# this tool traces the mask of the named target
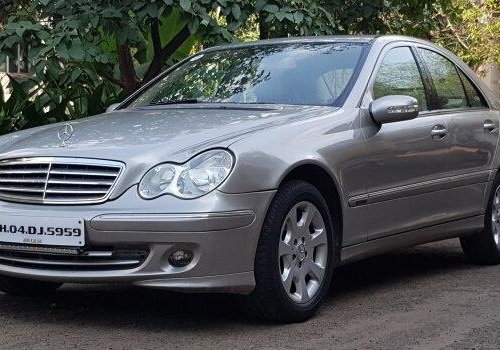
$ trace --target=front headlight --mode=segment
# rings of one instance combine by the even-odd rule
[[[233,166],[234,159],[230,152],[223,150],[211,150],[198,155],[182,165],[167,163],[160,164],[149,170],[140,181],[138,190],[141,197],[145,199],[152,199],[162,195],[168,194],[185,199],[190,199],[202,196],[210,192],[219,186],[229,175]]]

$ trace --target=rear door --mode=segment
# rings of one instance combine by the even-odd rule
[[[449,213],[450,219],[458,219],[484,213],[483,200],[498,141],[498,129],[499,121],[496,112],[489,109],[488,104],[478,88],[468,76],[447,57],[427,47],[419,47],[418,51],[433,83],[437,104],[434,108],[444,114],[449,116],[448,128],[451,149],[448,165],[449,186],[458,189],[450,193],[452,202]]]
[[[450,148],[448,129],[449,115],[429,112],[429,85],[418,63],[415,49],[409,44],[399,43],[386,47],[382,53],[363,103],[366,109],[372,100],[389,95],[407,95],[418,99],[422,113],[416,119],[380,125],[375,125],[368,114],[365,130],[367,156],[364,162],[364,170],[368,199],[366,218],[367,239],[373,239],[439,223],[447,220],[449,203],[446,193],[439,190],[446,187],[446,170]]]

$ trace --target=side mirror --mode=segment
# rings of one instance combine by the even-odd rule
[[[419,113],[419,108],[417,99],[409,96],[391,95],[382,97],[372,102],[369,109],[373,119],[376,123],[381,124],[401,121],[413,119],[417,117]]]
[[[111,112],[117,109],[117,107],[121,104],[119,103],[113,103],[115,104],[111,104],[106,110],[106,113]]]

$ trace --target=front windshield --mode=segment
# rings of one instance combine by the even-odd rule
[[[255,104],[329,105],[338,106],[360,61],[365,44],[356,43],[294,44],[265,45],[206,52],[195,56],[173,70],[141,94],[128,105],[132,107],[179,102],[201,102]]]

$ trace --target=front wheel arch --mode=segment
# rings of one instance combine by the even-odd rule
[[[343,222],[341,194],[337,183],[327,170],[316,164],[301,164],[291,169],[280,182],[280,187],[289,182],[294,180],[307,182],[317,188],[326,200],[335,231],[338,236],[335,258],[336,259],[335,263],[336,267],[340,261],[340,255],[343,239]]]
[[[254,267],[256,282],[256,286],[253,293],[243,298],[243,305],[252,317],[256,316],[260,318],[282,322],[300,322],[306,320],[314,314],[327,294],[332,280],[335,263],[335,249],[338,237],[333,224],[326,201],[317,188],[307,182],[299,180],[294,180],[285,183],[280,187],[268,210],[261,233],[255,257]],[[313,204],[321,214],[325,225],[328,255],[326,259],[325,268],[321,284],[313,296],[304,303],[300,305],[290,300],[289,294],[283,288],[283,284],[279,251],[280,243],[283,238],[283,224],[287,219],[288,212],[298,204],[309,202]],[[303,256],[311,258],[315,261],[316,253]],[[298,263],[303,261],[299,258]]]

